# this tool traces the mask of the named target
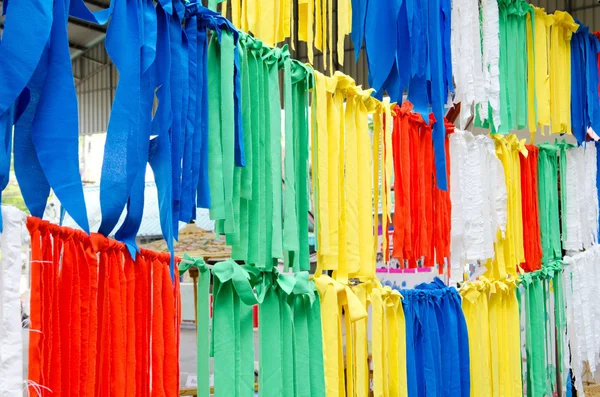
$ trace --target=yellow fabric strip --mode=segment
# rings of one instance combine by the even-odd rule
[[[525,146],[525,140],[519,140],[513,133],[507,137],[496,134],[492,135],[496,146],[496,153],[503,166],[508,197],[507,202],[507,218],[506,231],[504,235],[498,230],[497,235],[497,240],[495,244],[495,256],[492,262],[488,260],[486,276],[496,279],[504,279],[507,274],[516,276],[518,266],[524,262],[523,230],[522,213],[521,175],[519,154],[528,155]]]
[[[338,167],[338,179],[339,183],[338,187],[339,207],[339,211],[336,217],[338,224],[339,232],[338,255],[338,269],[334,276],[335,279],[343,283],[347,283],[349,270],[348,266],[347,211],[346,186],[346,181],[350,176],[346,174],[346,156],[345,150],[346,144],[346,136],[345,132],[346,116],[348,112],[348,107],[344,108],[344,96],[340,93],[335,94],[335,104],[339,113],[336,121],[338,121],[337,133],[339,134],[339,146],[338,156],[339,160]],[[353,160],[351,158],[347,163],[349,163]]]
[[[327,257],[333,253],[330,243],[329,214],[328,204],[329,202],[329,167],[327,126],[328,114],[327,110],[328,106],[325,76],[315,70],[314,74],[315,80],[316,102],[311,105],[316,109],[316,115],[317,133],[316,131],[317,142],[313,144],[313,151],[316,147],[317,155],[316,186],[318,186],[318,198],[317,202],[318,208],[318,264],[321,269],[326,269]]]
[[[550,33],[550,29],[553,19],[553,15],[547,15],[543,8],[534,7],[534,28],[533,39],[534,43],[535,83],[535,92],[537,109],[537,122],[541,127],[550,126],[550,82],[548,57]],[[544,135],[544,127],[540,130]]]
[[[331,279],[326,276],[315,277],[315,286],[319,293],[321,301],[321,314],[323,347],[323,354],[324,370],[326,393],[326,397],[337,397],[340,395],[339,382],[339,375],[338,348],[340,343],[338,330],[339,316],[337,293],[335,286]]]
[[[320,213],[325,214],[329,217],[329,234],[331,254],[323,268],[326,270],[338,270],[340,229],[339,228],[340,206],[340,182],[339,178],[340,174],[339,165],[340,150],[339,127],[340,122],[339,117],[340,110],[337,106],[339,102],[338,96],[335,101],[330,93],[327,94],[327,107],[328,111],[327,126],[328,148],[329,169],[328,174],[329,175],[327,212]]]
[[[347,242],[346,246],[347,254],[348,272],[353,274],[360,272],[359,232],[358,221],[359,212],[358,207],[359,191],[360,187],[358,179],[358,157],[361,152],[358,148],[355,115],[357,103],[357,97],[352,97],[347,100],[346,105],[345,123],[346,141],[346,153],[347,159],[345,172],[346,180],[346,230]]]
[[[358,397],[369,396],[370,384],[370,374],[368,358],[368,348],[367,331],[368,319],[357,320],[353,325],[353,333],[355,348],[355,392]],[[353,290],[356,296],[365,310],[368,310],[367,295],[369,286],[366,284],[361,284],[353,288]]]
[[[379,240],[378,236],[379,222],[380,189],[381,173],[380,159],[382,151],[381,138],[383,134],[382,129],[382,113],[380,108],[379,110],[373,114],[373,163],[373,182],[374,190],[373,188],[374,202],[373,220],[374,226],[373,257],[372,262],[376,263],[376,255],[378,250]]]
[[[554,20],[551,31],[550,50],[551,65],[550,70],[551,101],[552,131],[555,133],[566,133],[571,134],[570,105],[571,79],[571,56],[570,41],[573,33],[576,32],[579,26],[574,20],[571,15],[566,12],[560,11],[555,11],[554,16]]]
[[[373,192],[372,169],[371,152],[370,148],[371,142],[368,126],[368,117],[369,111],[363,101],[359,101],[357,112],[356,112],[358,131],[358,147],[361,148],[357,161],[358,165],[358,175],[359,197],[358,203],[359,213],[359,220],[358,227],[359,233],[360,271],[356,276],[364,280],[373,280],[375,277],[375,262],[371,261],[374,258],[372,241],[373,235],[373,207],[372,196]]]
[[[372,355],[373,377],[373,397],[384,397],[384,375],[383,368],[384,364],[383,335],[384,320],[383,315],[383,305],[380,288],[374,288],[371,294],[371,311],[372,315],[371,326],[372,330],[371,334],[372,340]]]
[[[345,36],[351,33],[352,25],[352,8],[350,0],[338,0],[337,15],[337,52],[338,62],[340,65],[344,65],[345,47]]]
[[[315,0],[315,22],[314,27],[315,31],[314,42],[314,47],[319,50],[323,52],[323,43],[324,39],[323,30],[323,20],[322,16],[324,8],[326,14],[326,9],[324,6],[326,0]],[[309,29],[313,29],[311,25],[309,25]]]

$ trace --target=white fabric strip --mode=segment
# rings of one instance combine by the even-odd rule
[[[3,232],[0,236],[0,248],[1,252],[0,267],[0,397],[11,397],[23,395],[23,350],[20,290],[20,282],[22,267],[22,259],[21,250],[25,215],[14,207],[2,206]]]
[[[597,289],[600,284],[600,246],[596,245],[590,249],[570,257],[564,257],[566,264],[564,273],[564,291],[566,306],[567,330],[567,336],[569,343],[571,360],[570,364],[575,380],[575,386],[579,393],[583,393],[583,376],[585,372],[585,362],[588,362],[592,375],[596,372],[600,355],[600,306],[598,302],[598,296]],[[568,352],[564,356],[569,357]]]
[[[594,145],[586,145],[567,150],[567,156],[566,189],[567,207],[564,215],[566,220],[566,232],[563,236],[563,246],[565,250],[580,251],[598,243],[598,197],[596,183],[596,149]]]
[[[483,70],[485,101],[481,102],[479,108],[479,113],[483,121],[488,119],[488,102],[492,109],[492,116],[494,125],[498,128],[501,124],[500,115],[500,102],[499,59],[500,42],[499,39],[499,12],[497,0],[482,0],[481,17],[482,21],[483,41]]]
[[[454,134],[450,134],[451,178],[452,224],[451,231],[451,265],[453,282],[462,281],[462,269],[465,264],[480,262],[484,262],[494,257],[494,246],[498,231],[505,232],[507,217],[507,193],[503,167],[496,155],[494,141],[486,136],[474,136],[469,132],[456,129]]]
[[[461,109],[459,123],[460,128],[464,129],[469,119],[472,115],[472,104],[486,102],[484,83],[481,44],[481,36],[479,10],[479,0],[454,0],[452,6],[452,63],[455,85],[455,92],[454,103],[461,103]]]

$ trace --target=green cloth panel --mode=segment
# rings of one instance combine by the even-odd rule
[[[540,218],[541,238],[543,255],[542,260],[543,266],[552,260],[561,258],[562,254],[562,245],[561,245],[558,188],[558,152],[559,148],[555,145],[550,143],[539,144],[538,175],[538,182],[539,184],[538,197],[540,212]]]
[[[527,53],[526,30],[527,26],[526,17],[527,13],[532,13],[532,8],[525,0],[498,0],[499,14],[500,44],[500,72],[501,126],[495,126],[498,132],[505,134],[516,128],[521,129],[527,127],[527,112],[528,108],[527,101]]]
[[[225,218],[225,201],[223,167],[223,152],[221,136],[221,97],[220,83],[221,77],[221,69],[219,65],[219,46],[217,35],[212,35],[209,46],[207,57],[208,77],[209,103],[209,135],[208,160],[210,195],[211,201],[210,218],[214,220],[220,220]]]
[[[209,322],[209,314],[210,300],[209,296],[210,282],[210,272],[204,260],[200,258],[193,258],[185,254],[184,259],[179,266],[179,272],[180,276],[184,274],[192,267],[198,268],[199,272],[197,291],[197,325],[196,323],[197,332],[197,397],[210,397],[210,360],[209,356],[210,342],[209,331],[210,327]]]
[[[210,218],[216,221],[215,229],[217,234],[237,234],[234,208],[233,204],[235,200],[234,177],[234,143],[235,135],[234,114],[232,110],[234,106],[234,39],[232,33],[223,31],[218,42],[218,35],[212,35],[208,53],[208,85],[210,101],[209,106],[209,184],[211,191],[211,201]]]
[[[280,365],[282,369],[282,387],[283,392],[282,396],[295,396],[293,383],[294,375],[294,362],[293,337],[294,329],[292,308],[290,305],[290,295],[293,291],[295,284],[295,279],[291,276],[279,274],[278,279],[278,284],[277,293],[279,300],[280,313],[281,347],[281,361]]]
[[[307,320],[310,346],[309,353],[310,388],[311,392],[311,397],[323,397],[326,395],[325,390],[324,365],[323,360],[322,333],[320,303],[319,297],[317,296],[309,311]],[[310,305],[310,302],[305,302],[305,305]],[[316,291],[312,293],[315,297]]]
[[[567,193],[566,189],[567,183],[566,184],[567,172],[567,150],[575,146],[568,143],[563,139],[560,143],[557,139],[554,145],[558,147],[559,157],[559,172],[561,184],[564,188],[560,189],[561,196],[560,198],[561,210],[561,214],[567,214]],[[562,240],[563,242],[567,240],[566,216],[562,216],[561,219]],[[555,258],[559,259],[560,257]]]
[[[526,334],[527,367],[527,396],[534,397],[544,396],[545,392],[546,367],[545,344],[545,332],[544,319],[545,313],[541,306],[544,305],[543,298],[543,292],[540,279],[533,278],[525,282],[526,294],[526,309],[527,321],[526,325],[527,329]]]
[[[214,280],[213,291],[213,318],[211,354],[214,358],[214,377],[215,397],[237,397],[254,396],[254,356],[252,306],[260,301],[260,297],[256,296],[250,282],[250,276],[248,272],[232,260],[216,263],[213,269]]]
[[[259,324],[263,325],[259,327],[260,366],[259,373],[259,396],[264,397],[278,397],[283,396],[283,374],[281,366],[282,360],[280,345],[281,343],[280,302],[274,287],[269,286],[263,302],[259,307]]]
[[[272,204],[271,218],[272,222],[271,233],[271,257],[276,265],[276,259],[283,258],[282,203],[282,170],[281,125],[281,113],[279,81],[279,73],[278,58],[269,57],[266,63],[268,68],[270,117],[270,158],[271,182],[270,186],[272,197],[271,206]]]
[[[565,348],[564,344],[565,338],[566,328],[565,305],[563,287],[563,281],[561,272],[556,272],[553,278],[554,301],[555,321],[557,340],[557,366],[560,379],[562,385],[566,385],[567,379],[567,370],[564,366],[564,360]]]
[[[288,252],[289,258],[293,261],[299,255],[299,235],[297,206],[296,179],[296,153],[299,149],[296,147],[297,143],[294,126],[294,118],[292,78],[292,62],[289,56],[289,52],[286,45],[282,50],[282,54],[284,66],[284,80],[285,137],[285,148],[284,167],[285,171],[284,188],[283,245],[283,250]]]
[[[562,271],[562,262],[554,260],[543,266],[542,270],[531,273],[526,273],[521,276],[520,282],[525,288],[526,334],[527,366],[527,396],[536,397],[550,395],[556,390],[556,370],[552,364],[555,353],[553,346],[552,327],[556,327],[558,336],[564,333],[564,300],[562,296],[562,291],[558,290],[561,286],[560,279]],[[554,286],[554,307],[552,308],[550,301],[551,295],[549,281],[559,279],[559,284]],[[560,336],[559,339],[557,363],[561,364],[564,351],[564,345]],[[555,324],[551,324],[549,314],[551,309],[555,311]]]
[[[309,145],[308,136],[309,132],[308,125],[308,95],[313,83],[313,77],[312,70],[307,67],[303,64],[297,61],[293,61],[293,70],[292,74],[293,94],[294,137],[296,141],[295,146],[297,148],[295,162],[296,160],[296,185],[299,240],[299,251],[298,258],[293,260],[293,268],[294,272],[310,270],[310,256],[308,236],[309,229],[308,218],[310,199],[310,182],[308,168]]]

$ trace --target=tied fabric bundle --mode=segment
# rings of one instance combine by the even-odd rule
[[[520,284],[524,287],[517,292],[519,300],[521,313],[525,316],[526,353],[527,361],[525,384],[528,396],[549,395],[557,391],[556,380],[558,376],[563,384],[566,380],[566,374],[564,364],[566,325],[565,320],[562,275],[562,265],[560,261],[554,261],[545,265],[541,270],[521,275]],[[554,329],[556,329],[556,338],[554,338]],[[558,375],[554,369],[558,367]],[[557,362],[557,367],[553,364]]]
[[[441,396],[457,396],[466,397],[479,394],[471,394],[469,337],[467,333],[467,324],[461,308],[460,297],[456,289],[445,285],[440,279],[436,278],[432,283],[425,283],[418,285],[412,290],[401,290],[404,297],[403,305],[406,321],[406,354],[408,385],[408,396],[430,395]],[[472,352],[479,356],[479,350],[471,348]],[[481,367],[471,367],[473,371]]]
[[[494,257],[494,243],[506,232],[507,214],[507,192],[503,165],[497,156],[493,139],[488,136],[480,135],[475,136],[469,131],[456,130],[450,137],[451,177],[452,226],[451,231],[451,282],[462,282],[464,277],[464,265],[471,263],[484,263]]]
[[[535,145],[526,145],[527,153],[527,157],[520,153],[521,178],[522,206],[523,222],[523,241],[525,260],[520,267],[526,272],[531,272],[542,269],[542,254],[540,224],[540,220],[538,202],[538,172],[539,150]]]
[[[431,142],[432,127],[436,119],[431,114],[428,123],[418,114],[414,112],[411,102],[405,102],[402,107],[396,106],[392,142],[393,147],[395,207],[394,212],[394,247],[392,256],[400,260],[401,265],[411,268],[418,267],[421,261],[428,267],[438,264],[440,273],[444,270],[445,260],[450,258],[450,240],[451,210],[450,193],[439,189],[435,182],[440,178],[434,165],[434,147]],[[451,134],[454,130],[453,126],[447,122],[447,129]],[[444,173],[446,179],[450,171],[450,163]],[[447,138],[445,151],[449,151],[449,142]]]
[[[82,232],[54,225],[36,218],[29,218],[27,226],[31,235],[32,258],[31,269],[31,329],[29,353],[29,392],[35,395],[38,384],[42,395],[115,396],[173,396],[179,394],[179,335],[181,315],[179,281],[172,282],[169,272],[170,256],[166,254],[142,250],[133,262],[125,245],[97,234],[88,235]]]
[[[287,46],[272,49],[250,36],[242,34],[240,44],[242,100],[246,168],[236,167],[233,174],[232,206],[233,212],[223,221],[217,221],[217,231],[226,235],[227,244],[232,245],[232,257],[260,268],[271,269],[278,260],[285,258],[286,265],[290,266],[296,271],[309,269],[308,229],[309,194],[308,177],[308,140],[309,136],[308,113],[308,97],[312,82],[312,71],[297,61],[291,59]],[[283,130],[285,144],[284,159],[282,164],[282,129],[280,99],[281,91],[284,97],[285,121]],[[211,180],[219,181],[217,164],[211,168]],[[279,71],[283,70],[283,90],[279,84]],[[219,219],[215,206],[211,211],[211,217]]]
[[[371,388],[375,396],[407,396],[407,383],[405,329],[405,322],[401,294],[389,287],[382,287],[378,281],[351,286],[345,285],[325,275],[320,275],[314,279],[321,303],[321,318],[323,334],[323,363],[325,371],[325,388],[327,397],[356,396],[369,396]],[[373,373],[372,386],[369,380],[369,371],[371,367]],[[369,345],[372,359],[369,364]],[[345,343],[341,330],[345,329]],[[368,335],[372,335],[369,342]]]
[[[463,298],[462,306],[468,330],[470,352],[478,352],[470,355],[471,396],[488,396],[519,397],[523,396],[521,368],[521,354],[519,312],[516,290],[516,281],[514,277],[500,281],[496,281],[481,277],[478,281],[466,283],[460,290],[460,294]]]
[[[203,260],[184,256],[181,275],[191,267],[197,267],[200,272],[198,295],[198,367],[198,396],[206,397],[210,396],[210,357],[214,357],[214,396],[254,396],[254,361],[255,353],[252,310],[253,305],[259,305],[259,358],[259,387],[262,396],[325,396],[325,388],[323,381],[323,360],[320,303],[316,296],[316,289],[307,272],[298,272],[294,276],[279,274],[276,270],[264,271],[252,266],[241,266],[231,259],[217,264],[210,271]],[[209,291],[211,272],[214,277],[212,317],[212,327],[209,326],[210,306]],[[209,338],[209,328],[212,332]]]
[[[23,262],[21,249],[24,243],[26,231],[24,225],[25,215],[14,207],[2,206],[1,210],[3,214],[2,220],[4,228],[0,236],[0,252],[1,256],[0,263],[0,397],[8,397],[21,395],[23,390],[23,336],[20,293],[19,289]]]

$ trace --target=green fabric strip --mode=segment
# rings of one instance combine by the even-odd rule
[[[283,249],[289,252],[290,256],[297,257],[299,250],[299,236],[298,219],[301,214],[297,214],[296,169],[296,162],[297,142],[295,134],[299,131],[294,129],[294,118],[292,78],[292,63],[286,46],[284,50],[284,98],[285,120],[285,155],[284,162],[285,172],[284,195],[284,218],[283,241]]]
[[[539,186],[538,193],[538,197],[540,213],[540,222],[542,249],[543,252],[542,263],[545,264],[552,260],[562,258],[562,249],[560,231],[561,230],[559,212],[558,183],[558,148],[555,144],[545,143],[539,145],[538,172],[538,180]]]
[[[184,259],[179,266],[179,272],[180,276],[184,274],[192,267],[198,268],[199,274],[197,289],[197,322],[196,326],[197,330],[197,383],[198,397],[209,397],[210,393],[210,356],[209,317],[210,300],[209,296],[210,282],[210,272],[204,260],[200,258],[193,258],[185,254]]]
[[[225,200],[225,233],[239,233],[236,229],[236,222],[233,205],[234,199],[234,170],[235,166],[234,155],[235,128],[234,115],[234,52],[235,48],[233,34],[227,31],[222,31],[221,36],[221,50],[220,54],[221,78],[220,84],[221,90],[221,133],[223,156],[223,177]],[[239,190],[237,193],[239,198]]]
[[[312,397],[323,397],[326,395],[325,390],[324,367],[323,359],[322,336],[321,320],[320,301],[318,295],[309,310],[308,319],[308,329],[310,345],[309,353],[310,373],[310,388]],[[310,303],[305,301],[305,305],[310,305]]]
[[[308,170],[309,143],[308,138],[309,131],[308,126],[308,94],[312,84],[313,75],[311,70],[304,65],[297,61],[293,61],[292,64],[293,103],[294,129],[295,146],[297,149],[295,153],[297,207],[298,219],[299,243],[299,251],[298,258],[293,261],[293,266],[294,272],[310,270],[310,256],[308,236],[309,228],[308,215],[310,208],[310,182]]]
[[[564,181],[560,190],[561,196],[560,200],[561,208],[561,213],[566,215],[567,211],[567,191],[566,187],[567,169],[567,149],[574,147],[574,145],[567,143],[564,139],[560,142],[556,140],[555,144],[558,148],[559,154],[559,160],[560,180]],[[562,241],[566,241],[567,237],[566,216],[562,216],[561,219]]]
[[[221,77],[221,70],[219,62],[219,46],[217,35],[212,35],[209,46],[207,57],[208,77],[209,103],[209,131],[208,160],[210,195],[211,200],[210,217],[213,220],[220,220],[225,219],[225,200],[223,166],[223,152],[221,134],[221,87],[220,83]]]
[[[259,395],[262,397],[279,397],[283,396],[283,376],[282,369],[280,307],[279,298],[274,286],[270,286],[266,293],[265,298],[259,309],[259,327],[260,364],[259,377]]]
[[[282,162],[281,137],[281,114],[279,80],[279,70],[277,62],[270,64],[267,60],[269,81],[270,129],[270,161],[269,168],[271,171],[271,176],[270,191],[272,195],[271,208],[272,223],[271,232],[271,258],[275,259],[279,258],[283,258],[282,225],[282,170],[281,166]]]

